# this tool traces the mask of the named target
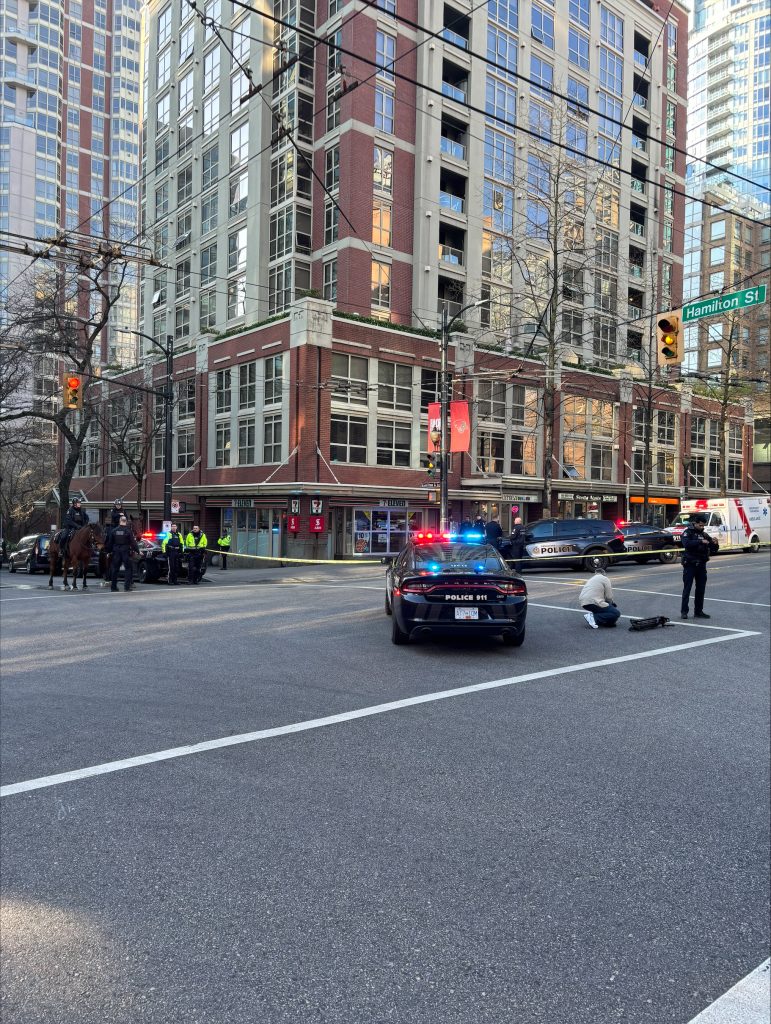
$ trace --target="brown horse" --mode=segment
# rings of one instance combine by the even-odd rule
[[[82,573],[83,583],[83,589],[87,589],[87,574],[90,560],[95,550],[100,549],[104,543],[101,527],[97,524],[88,524],[75,532],[70,541],[68,553],[63,556],[58,538],[59,533],[51,540],[48,551],[50,569],[49,588],[53,588],[53,578],[59,558],[62,557],[63,565],[63,576],[62,589],[77,590],[77,578]],[[73,571],[72,585],[68,586],[67,580],[70,567]]]

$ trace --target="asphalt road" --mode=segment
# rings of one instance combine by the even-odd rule
[[[564,1024],[686,1024],[769,956],[769,556],[721,556],[711,564],[706,606],[713,618],[642,633],[588,629],[576,604],[580,574],[529,572],[528,638],[518,651],[494,641],[429,642],[398,649],[391,644],[380,567],[325,567],[212,573],[200,588],[145,586],[130,594],[48,592],[40,579],[2,573],[2,725],[1,740],[2,1019],[5,1024],[286,1024]],[[610,573],[624,615],[679,614],[679,566],[626,566]]]

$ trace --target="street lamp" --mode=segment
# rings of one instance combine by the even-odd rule
[[[441,421],[440,430],[431,430],[431,439],[433,443],[439,442],[440,503],[440,529],[443,533],[449,528],[448,505],[448,462],[447,430],[449,398],[448,375],[448,352],[452,325],[467,311],[488,303],[491,299],[485,298],[463,307],[449,320],[446,303],[442,309],[441,344],[440,380]],[[438,435],[435,439],[434,434]]]
[[[173,348],[174,338],[173,334],[167,334],[165,348],[159,340],[143,332],[124,328],[118,328],[118,332],[132,334],[143,338],[149,341],[165,355],[166,363],[166,384],[164,390],[164,484],[163,507],[163,521],[170,521],[171,517],[172,483],[172,425],[173,383],[172,379],[173,367]]]

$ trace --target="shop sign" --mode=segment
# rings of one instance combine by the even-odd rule
[[[288,504],[288,512],[293,515],[299,515],[300,511],[300,498],[293,498],[295,497],[289,499]]]
[[[534,495],[525,495],[506,492],[502,492],[502,500],[507,502],[528,503],[536,502],[540,500],[540,498]],[[560,495],[558,496],[561,498],[564,496]]]
[[[254,498],[234,498],[232,501],[232,508],[250,509],[254,507]]]
[[[407,507],[407,500],[400,498],[382,498],[379,502],[379,507],[396,508],[403,508]]]
[[[310,498],[310,511],[312,516],[318,516],[323,514],[323,499],[319,498]]]
[[[325,532],[325,517],[322,515],[313,515],[310,517],[309,526],[310,532],[317,533]]]
[[[299,515],[289,514],[287,517],[287,528],[288,532],[295,533],[299,532],[300,526],[300,519]]]

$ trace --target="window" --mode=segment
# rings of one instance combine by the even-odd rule
[[[568,109],[573,115],[586,120],[588,117],[588,86],[572,77],[568,77]]]
[[[388,195],[392,195],[393,171],[393,153],[379,146],[374,146],[374,153],[373,178],[373,186],[375,190]]]
[[[506,386],[504,381],[480,381],[478,386],[477,403],[477,415],[480,420],[506,423]]]
[[[202,154],[202,189],[204,190],[216,184],[218,177],[218,145],[214,145]]]
[[[238,461],[239,465],[250,465],[255,463],[256,421],[254,417],[240,419],[238,423]]]
[[[657,439],[659,444],[665,444],[673,447],[675,443],[675,414],[663,411],[659,411],[657,415]]]
[[[717,221],[712,221],[710,225],[710,241],[724,239],[726,234],[726,224],[725,220],[719,220]]]
[[[230,75],[231,89],[231,112],[235,117],[241,111],[249,90],[249,79],[242,69],[239,68]]]
[[[216,91],[204,99],[203,110],[203,135],[211,135],[216,131],[219,121],[219,92]]]
[[[674,147],[667,145],[664,148],[664,161],[665,169],[669,171],[674,171],[675,167],[675,152]]]
[[[376,460],[378,465],[409,467],[411,459],[411,424],[385,420],[378,420],[377,427],[377,445]]]
[[[323,297],[325,300],[335,302],[337,297],[337,259],[333,259],[323,263]]]
[[[220,467],[229,466],[231,461],[230,457],[231,453],[230,422],[224,423],[217,423],[215,427],[215,466]]]
[[[263,463],[279,463],[281,459],[282,435],[282,416],[279,414],[265,416],[264,421],[263,452]]]
[[[190,165],[180,171],[177,180],[177,205],[182,205],[192,199],[192,166]]]
[[[376,63],[379,76],[390,80],[394,80],[394,72],[393,67],[395,58],[396,44],[396,38],[379,30],[376,33]]]
[[[601,24],[601,39],[616,50],[623,52],[623,33],[624,25],[623,20],[611,12],[608,8],[601,4],[600,6]]]
[[[294,218],[294,207],[286,206],[270,216],[270,238],[269,253],[271,261],[280,258],[291,252],[293,244]]]
[[[391,204],[376,199],[373,205],[372,236],[373,243],[384,246],[391,246]]]
[[[517,38],[491,23],[488,27],[487,42],[487,57],[497,73],[505,77],[512,78],[516,76],[518,63],[518,53]]]
[[[203,88],[204,93],[218,85],[220,76],[220,52],[218,46],[208,52],[204,57]]]
[[[255,408],[256,398],[256,375],[257,365],[255,361],[239,365],[239,410],[250,409]]]
[[[535,55],[531,55],[531,68],[530,72],[531,86],[531,92],[533,95],[540,96],[548,102],[551,98],[551,93],[545,90],[551,90],[553,86],[553,66],[548,62],[543,60]]]
[[[478,430],[477,435],[476,462],[478,471],[491,475],[501,475],[504,471],[504,434],[500,432],[487,430]]]
[[[325,186],[329,192],[337,192],[339,185],[340,155],[339,146],[334,146],[327,150],[325,154]]]
[[[157,132],[159,134],[168,129],[170,122],[170,97],[168,93],[158,99],[156,112]]]
[[[412,366],[381,361],[378,365],[378,406],[410,412],[412,404]]]
[[[518,27],[518,0],[489,0],[488,5],[488,14],[489,20],[505,27],[513,31],[517,31]]]
[[[394,131],[394,113],[395,101],[393,91],[389,88],[381,85],[377,85],[375,91],[375,129],[392,135]]]
[[[244,271],[246,267],[247,241],[247,229],[244,227],[230,234],[228,238],[228,274]]]
[[[201,269],[200,280],[202,286],[210,283],[215,279],[217,271],[217,244],[215,243],[201,250],[200,263]]]
[[[200,292],[199,307],[199,330],[205,333],[211,332],[216,326],[216,291],[212,291]]]
[[[160,49],[169,39],[171,35],[172,13],[171,4],[158,15],[157,30],[157,44]],[[72,4],[69,12],[71,13]]]
[[[487,75],[486,84],[485,113],[496,122],[497,126],[514,128],[516,124],[516,107],[517,93],[514,87],[491,75]]]
[[[723,264],[725,261],[725,246],[713,246],[710,250],[710,264],[711,266]]]
[[[230,179],[229,196],[229,214],[231,218],[240,215],[246,211],[248,199],[248,171],[244,170],[242,173]]]
[[[532,9],[531,32],[532,37],[546,46],[553,50],[554,48],[554,16],[541,7],[537,4],[533,4]]]
[[[155,191],[155,215],[156,221],[168,214],[169,206],[169,183],[165,182],[160,188]]]
[[[228,281],[227,286],[227,315],[228,319],[232,319],[242,317],[245,312],[245,290],[246,286],[245,275],[241,275]]]
[[[193,53],[194,49],[195,23],[190,23],[180,31],[180,44],[179,48],[180,54],[179,60],[180,64],[184,63]]]
[[[264,384],[264,405],[280,404],[282,400],[283,390],[283,357],[280,355],[266,358],[264,366],[265,379]]]
[[[249,133],[248,122],[245,122],[231,132],[230,139],[230,166],[231,170],[246,162],[248,158],[249,140]]]
[[[373,310],[386,311],[390,310],[391,265],[373,258],[371,274],[371,301]]]
[[[217,371],[215,375],[215,406],[216,414],[222,414],[231,412],[231,372],[229,368],[225,370]]]
[[[190,289],[191,267],[191,262],[189,258],[176,265],[176,297],[178,298],[188,293]]]
[[[324,246],[335,243],[338,239],[339,209],[337,205],[328,199],[325,204],[324,242]]]
[[[177,429],[176,434],[177,457],[176,464],[176,469],[183,469],[192,467],[195,461],[195,436],[193,427]]]
[[[589,71],[589,37],[575,29],[569,27],[568,34],[568,57],[570,62],[585,70]]]
[[[667,99],[666,108],[666,132],[674,137],[676,134],[676,117],[677,109],[676,104],[668,100]]]
[[[367,430],[367,418],[334,413],[331,418],[330,431],[330,456],[332,461],[345,463],[366,464]]]
[[[178,382],[177,387],[178,394],[177,415],[178,420],[195,419],[196,396],[195,377],[189,377]]]
[[[368,381],[368,362],[366,358],[334,353],[332,359],[332,372],[333,398],[335,402],[362,404],[367,404]]]
[[[194,76],[191,70],[179,80],[178,87],[179,114],[185,113],[193,105],[194,99]]]
[[[326,122],[326,132],[332,131],[339,126],[340,120],[340,90],[338,82],[334,82],[327,87]]]
[[[158,55],[156,88],[160,89],[170,80],[171,56],[171,50],[168,48]]]
[[[592,479],[604,481],[612,481],[612,445],[608,444],[600,444],[592,443],[590,447],[590,475]]]
[[[396,0],[377,0],[377,7],[389,14],[396,14]],[[337,5],[341,0],[334,0]]]
[[[600,47],[600,81],[601,85],[617,96],[621,96],[623,92],[623,59],[606,48]]]
[[[176,308],[175,315],[175,338],[179,340],[190,336],[190,310],[188,306]]]

